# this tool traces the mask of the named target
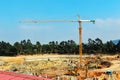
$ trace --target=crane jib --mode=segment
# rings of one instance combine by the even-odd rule
[[[24,21],[20,21],[20,23],[32,23],[45,22],[93,22],[94,24],[95,20],[22,20]]]

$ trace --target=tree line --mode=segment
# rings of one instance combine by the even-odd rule
[[[32,43],[30,39],[26,40],[23,40],[19,42],[16,42],[12,45],[8,42],[1,41],[0,44],[0,56],[9,56],[24,55],[42,54],[57,54],[55,53],[60,54],[79,54],[79,47],[78,43],[77,45],[75,41],[71,40],[65,41],[61,41],[60,43],[57,41],[52,41],[47,44],[42,44],[38,41],[34,44]],[[83,53],[90,54],[111,54],[120,53],[120,41],[116,44],[112,42],[114,41],[108,41],[105,43],[103,43],[101,39],[97,38],[94,40],[90,38],[88,39],[88,43],[82,43],[83,49]]]

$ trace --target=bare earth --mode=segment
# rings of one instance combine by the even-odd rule
[[[45,54],[47,55],[33,55],[23,56],[9,57],[5,57],[1,56],[0,59],[0,69],[2,70],[9,71],[13,71],[23,73],[30,75],[40,76],[47,77],[45,76],[51,77],[54,79],[52,80],[57,80],[54,77],[58,75],[63,75],[69,72],[68,71],[67,69],[71,69],[76,66],[77,63],[75,62],[79,62],[80,58],[79,60],[79,55],[56,55],[58,54],[54,55],[49,55]],[[117,58],[115,57],[119,55],[110,56],[108,55],[104,55],[100,57],[102,58],[101,59],[111,62],[112,64],[111,66],[107,68],[95,69],[91,69],[90,71],[104,72],[108,70],[114,71],[115,72],[120,73],[120,58]],[[91,57],[91,55],[83,55],[83,59],[84,59],[87,61],[89,61],[89,58],[87,58],[87,60],[84,58],[88,57]],[[102,75],[102,78],[98,78],[101,80],[102,80],[103,77]],[[13,65],[18,65],[18,67],[17,67]],[[74,70],[73,73],[76,74]],[[68,61],[72,61],[72,63],[70,62]],[[120,79],[116,79],[114,80],[118,80]],[[94,57],[96,57],[95,54]],[[81,80],[83,79],[78,79]],[[89,73],[89,70],[88,71]],[[119,78],[119,75],[118,76]]]

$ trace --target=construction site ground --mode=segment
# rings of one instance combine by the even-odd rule
[[[92,80],[96,78],[98,78],[100,80],[104,80],[108,79],[115,80],[120,80],[120,56],[118,55],[92,55],[94,54],[88,55],[83,55],[83,58],[81,64],[80,62],[79,55],[60,55],[54,54],[56,55],[49,54],[51,55],[44,54],[46,55],[29,55],[25,56],[7,57],[1,56],[0,59],[0,70],[13,72],[18,73],[26,74],[31,75],[46,77],[46,78],[48,77],[54,80],[83,80],[87,79],[88,80]],[[111,74],[106,74],[107,71],[111,71],[113,73]]]

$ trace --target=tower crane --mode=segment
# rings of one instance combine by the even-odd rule
[[[92,22],[94,25],[95,21],[96,20],[84,20],[80,19],[80,16],[78,14],[78,20],[28,20],[20,21],[20,23],[33,23],[46,22],[78,22],[79,24],[79,49],[80,61],[80,65],[82,62],[82,22]]]

